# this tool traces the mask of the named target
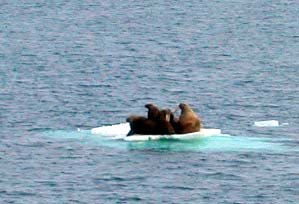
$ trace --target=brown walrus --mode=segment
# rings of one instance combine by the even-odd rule
[[[170,109],[164,109],[160,111],[160,117],[158,121],[158,128],[159,134],[175,134],[175,130],[170,121],[172,113]]]
[[[202,127],[202,123],[200,119],[197,115],[188,104],[182,103],[181,104],[180,102],[179,107],[181,110],[181,114],[178,120],[179,121],[174,122],[174,126],[177,134],[183,134],[195,132],[200,131],[200,130]]]
[[[171,124],[175,131],[175,133],[177,133],[178,135],[179,129],[179,118],[175,117],[174,113],[172,112],[170,112],[170,120],[169,120]]]
[[[145,106],[148,110],[148,114],[147,118],[150,119],[155,120],[159,119],[160,115],[160,109],[156,106],[153,104],[146,104]]]
[[[156,124],[155,120],[148,119],[145,117],[140,116],[136,116],[132,115],[134,116],[130,116],[125,120],[130,123],[130,130],[128,134],[126,135],[129,136],[135,134],[152,134],[156,133],[154,132],[156,128]]]
[[[130,127],[131,129],[127,135],[128,136],[135,134],[149,135],[168,134],[173,134],[176,132],[170,123],[170,116],[171,110],[167,109],[160,111],[158,107],[152,104],[146,104],[145,107],[148,108],[148,118],[141,116],[132,116],[128,117],[126,121],[130,123]]]

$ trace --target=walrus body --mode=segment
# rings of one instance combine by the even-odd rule
[[[127,122],[131,123],[130,124],[131,129],[127,135],[128,136],[135,134],[150,135],[168,134],[172,134],[176,133],[170,122],[170,117],[171,111],[167,109],[160,111],[158,107],[153,105],[154,104],[146,104],[145,107],[148,108],[148,117],[136,116],[131,116],[127,118]]]
[[[178,120],[174,118],[172,121],[172,123],[175,128],[176,133],[179,134],[183,134],[195,132],[200,131],[200,130],[202,127],[202,123],[200,119],[188,104],[182,103],[178,106],[181,110],[181,114]]]
[[[154,120],[149,119],[141,116],[131,116],[127,118],[127,122],[131,123],[130,124],[130,130],[128,134],[126,135],[129,136],[135,134],[143,134],[152,135],[157,134],[157,122]]]

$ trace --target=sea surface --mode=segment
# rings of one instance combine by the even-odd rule
[[[282,204],[299,203],[299,0],[225,0],[221,1],[197,0],[134,1],[130,0],[72,1],[33,1],[1,0],[0,5],[0,203],[30,204],[93,203],[161,203]],[[130,114],[146,115],[144,104],[151,103],[174,110],[180,102],[188,102],[202,119],[206,128],[220,128],[223,134],[189,141],[168,140],[139,142],[127,142],[89,133],[92,128],[123,123]],[[281,125],[273,127],[256,127],[253,122],[276,119]]]

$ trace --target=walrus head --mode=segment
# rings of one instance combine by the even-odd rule
[[[148,110],[148,119],[158,119],[160,114],[160,111],[158,107],[153,104],[146,104],[145,106]]]
[[[182,111],[193,111],[193,110],[190,105],[189,105],[186,103],[181,103],[180,102],[179,107]]]
[[[187,113],[190,114],[195,114],[193,110],[188,104],[184,103],[180,103],[179,106],[179,107],[181,110],[181,116],[179,117],[182,117],[186,115]]]
[[[145,107],[149,109],[153,107],[157,107],[153,104],[149,103],[150,104],[146,104]]]
[[[172,113],[170,109],[163,109],[162,111],[161,109],[160,116],[160,120],[164,120],[168,122],[170,122]]]
[[[190,107],[189,106],[189,105],[185,103],[180,103],[179,106],[180,109],[183,110]]]

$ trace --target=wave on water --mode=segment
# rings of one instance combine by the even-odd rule
[[[142,141],[131,141],[129,142],[124,140],[124,132],[127,128],[127,125],[121,124],[122,128],[116,129],[113,134],[109,130],[113,126],[102,126],[104,131],[107,131],[107,134],[96,134],[91,130],[79,130],[81,129],[71,131],[61,130],[47,131],[43,132],[43,136],[61,140],[74,140],[81,143],[89,145],[97,145],[122,149],[133,149],[146,150],[150,149],[157,150],[180,151],[215,151],[219,152],[236,151],[244,151],[267,152],[283,152],[290,151],[289,147],[285,145],[284,140],[281,138],[251,137],[241,136],[233,136],[222,134],[185,140],[169,139]]]

